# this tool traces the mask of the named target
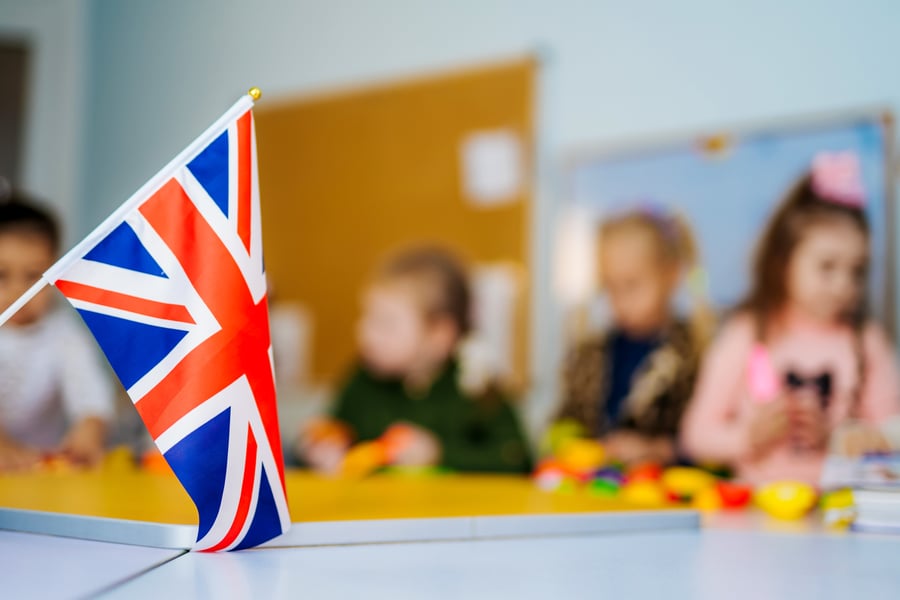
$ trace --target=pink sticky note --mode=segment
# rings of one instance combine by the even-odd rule
[[[773,401],[778,395],[780,388],[780,382],[768,352],[763,344],[757,342],[752,349],[749,359],[747,372],[751,394],[757,402],[764,403]]]

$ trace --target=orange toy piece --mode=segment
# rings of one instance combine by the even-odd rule
[[[388,464],[387,455],[384,443],[379,440],[358,443],[349,450],[344,457],[340,469],[340,474],[345,477],[360,478],[368,475]]]
[[[37,464],[36,469],[41,471],[55,473],[63,473],[72,471],[77,467],[67,458],[61,454],[48,453],[43,455],[41,459]]]
[[[342,422],[328,418],[318,418],[308,422],[304,428],[304,435],[310,443],[316,443],[333,441],[334,442],[344,444],[349,444],[353,438],[350,428]]]
[[[158,449],[154,447],[144,452],[141,458],[141,466],[145,471],[158,474],[169,475],[175,475],[166,459]]]
[[[657,482],[661,479],[663,470],[661,466],[656,463],[649,462],[639,464],[632,467],[626,471],[625,478],[626,483],[633,483],[644,481]]]
[[[385,455],[385,459],[387,463],[394,463],[413,440],[413,430],[411,426],[399,423],[389,427],[382,435],[379,440],[383,447]]]

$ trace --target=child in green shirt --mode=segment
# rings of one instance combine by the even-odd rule
[[[377,440],[390,426],[401,423],[407,426],[407,441],[394,462],[404,466],[438,465],[461,471],[526,473],[530,468],[530,454],[514,411],[493,382],[469,382],[466,363],[456,358],[461,341],[470,330],[470,293],[466,272],[452,256],[438,248],[407,251],[390,261],[372,278],[363,295],[363,314],[358,327],[359,361],[338,393],[330,418],[349,427],[353,435],[301,436],[299,451],[302,459],[315,469],[334,472],[352,441]],[[333,432],[347,429],[331,426]],[[315,426],[322,431],[321,420]]]

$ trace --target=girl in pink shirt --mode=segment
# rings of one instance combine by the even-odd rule
[[[698,461],[720,463],[733,466],[738,477],[752,483],[789,479],[817,484],[828,447],[845,454],[887,449],[879,426],[900,411],[900,380],[893,351],[883,331],[865,315],[865,296],[869,232],[863,209],[864,196],[856,156],[846,153],[817,156],[809,173],[793,187],[774,215],[760,241],[754,266],[751,292],[708,351],[681,432],[682,449]]]

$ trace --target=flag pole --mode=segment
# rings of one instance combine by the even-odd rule
[[[252,87],[224,114],[127,200],[79,243],[53,264],[27,291],[0,314],[0,326],[2,326],[46,286],[56,281],[58,273],[96,244],[124,219],[125,215],[167,181],[178,167],[211,142],[220,132],[227,123],[241,113],[252,107],[262,94],[258,87]]]
[[[0,327],[4,324],[11,318],[47,285],[51,283],[43,276],[35,283],[6,309],[0,315]]]

